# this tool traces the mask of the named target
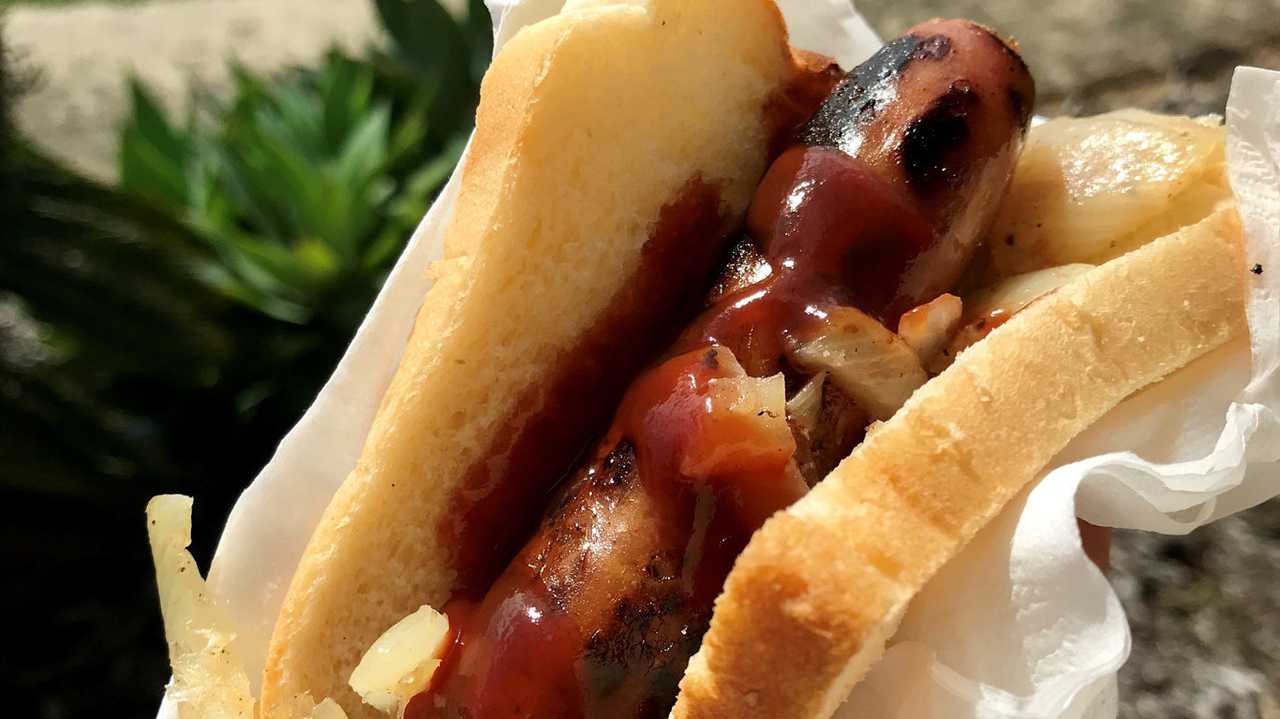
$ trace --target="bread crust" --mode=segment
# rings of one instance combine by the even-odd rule
[[[453,593],[455,548],[442,541],[439,524],[472,465],[483,462],[506,419],[524,411],[514,398],[546,385],[559,360],[604,313],[635,272],[660,213],[694,177],[718,188],[721,217],[740,217],[765,166],[769,141],[768,100],[796,75],[782,18],[771,0],[571,0],[560,15],[523,29],[504,47],[486,76],[455,212],[445,233],[445,259],[435,268],[436,282],[424,300],[400,366],[386,393],[357,465],[327,508],[295,572],[271,641],[263,681],[261,716],[289,717],[298,696],[333,697],[353,719],[375,716],[348,688],[346,680],[362,653],[384,630],[425,602],[439,608]]]
[[[1193,225],[1101,266],[1039,300],[961,355],[951,368],[922,387],[894,417],[876,431],[803,500],[768,520],[739,558],[717,603],[709,632],[685,674],[673,716],[679,719],[725,718],[828,718],[879,655],[914,594],[1074,437],[1126,397],[1246,331],[1241,229],[1234,208],[1226,208]]]

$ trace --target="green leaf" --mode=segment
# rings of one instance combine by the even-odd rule
[[[403,190],[394,199],[390,208],[391,216],[395,217],[402,225],[411,229],[416,226],[428,207],[429,201],[443,186],[452,172],[465,148],[466,136],[456,136],[439,155],[428,162],[406,180]]]
[[[322,280],[330,278],[340,272],[342,267],[339,257],[328,244],[316,237],[300,239],[296,244],[293,253],[300,268],[315,280]]]
[[[421,193],[427,196],[433,195],[443,186],[457,164],[466,146],[467,136],[459,133],[452,138],[439,155],[424,165],[408,182],[412,193]]]
[[[322,235],[321,218],[325,216],[328,197],[320,168],[297,142],[288,125],[264,108],[254,115],[254,123],[251,134],[244,139],[252,141],[252,146],[244,147],[241,177],[249,182],[249,191],[268,203],[257,203],[278,222],[280,229],[276,236],[283,240],[291,239],[291,235],[310,232]]]
[[[189,150],[189,144],[182,132],[169,121],[166,113],[137,77],[130,77],[128,81],[130,101],[130,114],[129,123],[160,152],[169,157],[179,158],[185,156]]]
[[[384,26],[394,41],[398,56],[414,70],[424,76],[439,76],[450,68],[452,58],[466,57],[466,41],[455,19],[436,0],[376,0],[376,6]]]
[[[217,288],[229,297],[274,319],[293,324],[303,325],[313,316],[306,307],[296,302],[283,298],[279,292],[271,289],[271,278],[259,275],[257,269],[250,267],[247,273],[232,254],[225,258],[222,264],[207,264],[197,269],[198,276],[209,285]]]
[[[362,265],[367,271],[381,271],[387,268],[407,241],[425,213],[431,200],[443,186],[456,165],[466,143],[466,135],[459,135],[452,139],[442,152],[423,166],[406,181],[402,190],[391,202],[388,211],[388,216],[392,221],[376,237],[366,250]]]
[[[242,107],[258,107],[268,100],[270,93],[267,83],[242,64],[233,59],[230,64],[231,75],[234,81],[236,101],[230,110],[231,113],[235,113]]]
[[[393,51],[390,55],[377,48],[371,48],[367,61],[375,77],[375,94],[396,99],[396,105],[401,107],[410,105],[424,109],[431,107],[439,93],[440,84],[447,71],[423,73],[402,60],[400,53]],[[462,113],[463,107],[456,110]]]
[[[389,267],[407,242],[414,226],[410,224],[395,223],[387,225],[370,244],[366,251],[362,267],[365,271],[377,271],[384,270]]]
[[[347,139],[334,164],[336,178],[342,187],[362,188],[368,185],[372,178],[376,174],[387,164],[387,139],[390,120],[390,109],[384,105],[380,105],[367,114]]]
[[[397,169],[406,164],[421,161],[422,147],[427,139],[429,125],[426,111],[430,101],[424,99],[414,98],[406,108],[400,112],[399,118],[391,132],[387,153],[387,166],[391,169]]]
[[[228,230],[239,224],[247,226],[256,232],[284,240],[289,235],[284,219],[275,217],[271,196],[259,191],[257,179],[259,174],[249,162],[246,156],[253,153],[246,149],[224,146],[211,147],[211,152],[215,160],[209,164],[213,175],[210,180],[231,208],[235,217]],[[210,239],[216,244],[221,238],[222,234],[210,234]],[[212,227],[222,226],[227,227],[226,223],[207,223]]]
[[[330,52],[320,79],[320,93],[322,98],[326,147],[339,147],[370,105],[374,87],[374,73],[370,66],[356,62],[335,50]]]
[[[307,293],[316,283],[305,265],[298,262],[294,253],[278,243],[241,235],[236,237],[236,248],[246,264],[244,268],[252,268],[253,274],[246,272],[241,275],[266,293],[291,297],[297,300],[305,299]]]
[[[157,102],[136,77],[129,80],[130,112],[122,131],[119,167],[122,186],[143,197],[174,208],[181,208],[187,202],[188,192],[186,172],[191,153],[190,142],[179,129],[171,124]]]
[[[473,82],[478,86],[490,62],[493,50],[493,27],[490,14],[484,0],[468,0],[468,12],[463,28],[467,44],[470,50],[470,75]]]
[[[239,212],[235,198],[229,194],[228,177],[234,170],[223,165],[217,147],[204,138],[197,142],[194,161],[189,176],[189,221],[207,238],[220,236],[234,230],[243,213]]]
[[[278,139],[296,148],[312,163],[319,163],[327,159],[329,144],[327,140],[323,108],[316,100],[316,91],[289,82],[279,87],[274,99],[273,107],[261,109],[256,115],[257,121],[262,122],[264,118],[270,118],[275,127],[275,134]]]

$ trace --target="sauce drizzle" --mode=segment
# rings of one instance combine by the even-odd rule
[[[793,338],[820,329],[827,310],[847,304],[892,321],[916,300],[896,279],[935,240],[930,225],[895,188],[837,149],[793,147],[771,169],[751,211],[761,254],[770,271],[745,287],[724,293],[677,340],[664,361],[640,376],[627,392],[596,454],[561,490],[541,526],[482,599],[457,598],[445,607],[458,638],[426,692],[413,700],[408,717],[523,717],[545,719],[604,716],[665,717],[675,699],[677,683],[709,624],[713,604],[736,557],[766,518],[802,497],[808,488],[794,461],[796,445],[782,407],[786,348]]]

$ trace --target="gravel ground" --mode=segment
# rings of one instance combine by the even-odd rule
[[[124,9],[99,6],[18,9],[10,14],[8,32],[32,64],[44,70],[45,85],[26,104],[23,125],[30,134],[75,164],[102,177],[113,173],[114,129],[122,113],[123,73],[131,68],[161,90],[173,107],[180,107],[188,79],[216,86],[226,78],[224,59],[231,55],[252,66],[265,69],[313,58],[332,42],[353,46],[377,37],[366,0],[181,0]],[[1280,719],[1280,503],[1272,502],[1182,538],[1121,532],[1116,539],[1112,578],[1133,625],[1134,655],[1121,674],[1124,719]],[[1076,0],[1064,3],[1029,3],[1024,0],[865,0],[860,5],[884,35],[935,15],[970,16],[1018,37],[1038,79],[1042,113],[1089,113],[1128,105],[1188,113],[1220,112],[1225,102],[1231,69],[1242,62],[1280,68],[1280,0],[1183,0]]]
[[[1122,717],[1129,719],[1280,719],[1280,622],[1280,594],[1276,590],[1280,553],[1280,502],[1273,501],[1180,538],[1129,532],[1117,536],[1112,581],[1126,608],[1133,631],[1133,655],[1121,673]]]

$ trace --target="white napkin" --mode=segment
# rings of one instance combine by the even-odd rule
[[[1249,241],[1249,264],[1260,263],[1267,272],[1250,276],[1249,311],[1252,347],[1242,341],[1218,351],[1122,404],[1064,451],[1040,483],[1025,492],[923,591],[913,604],[892,647],[841,710],[840,716],[925,719],[995,717],[1115,717],[1115,672],[1127,656],[1130,636],[1120,605],[1105,578],[1082,554],[1074,516],[1102,524],[1178,533],[1280,494],[1274,464],[1280,457],[1280,383],[1272,379],[1280,363],[1280,237],[1280,121],[1280,74],[1242,67],[1237,73],[1228,109],[1230,170]],[[430,285],[424,268],[441,255],[442,233],[456,196],[459,176],[455,174],[416,231],[332,377],[231,512],[210,571],[210,590],[225,603],[240,633],[238,643],[252,682],[258,683],[271,630],[290,577],[323,508],[356,461],[380,399],[399,361],[422,296]],[[845,0],[779,0],[796,46],[835,56],[848,68],[872,54],[880,42],[867,24]],[[489,0],[498,47],[523,26],[558,12],[565,0]]]

